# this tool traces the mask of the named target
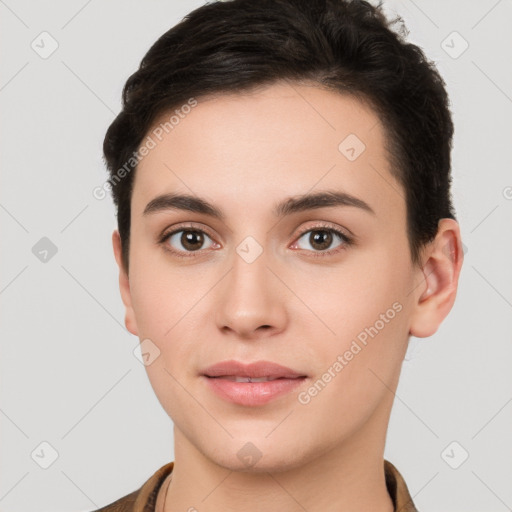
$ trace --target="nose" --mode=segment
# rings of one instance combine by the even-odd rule
[[[219,329],[238,338],[250,339],[270,336],[285,329],[288,320],[286,307],[287,293],[286,286],[275,276],[280,273],[275,264],[269,269],[270,258],[265,250],[252,262],[235,252],[232,260],[232,266],[230,270],[222,281],[222,285],[218,287],[215,299],[216,317]]]

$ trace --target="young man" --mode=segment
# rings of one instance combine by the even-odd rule
[[[139,337],[151,386],[174,424],[175,458],[134,491],[101,511],[363,511],[384,512],[417,510],[399,470],[383,458],[388,422],[409,337],[433,336],[454,303],[463,256],[460,234],[450,197],[450,153],[453,128],[443,81],[421,51],[393,32],[380,10],[363,1],[323,0],[235,0],[208,4],[192,12],[153,45],[123,90],[123,109],[106,134],[104,150],[119,221],[113,240],[127,330]]]

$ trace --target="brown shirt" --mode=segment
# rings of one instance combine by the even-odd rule
[[[108,505],[93,512],[156,512],[155,507],[159,491],[167,477],[172,473],[174,462],[169,462],[156,471],[140,488]],[[394,505],[394,512],[418,512],[409,493],[407,486],[403,478],[394,465],[384,459],[385,476],[387,489],[390,495]],[[170,477],[167,481],[166,486],[170,484]]]

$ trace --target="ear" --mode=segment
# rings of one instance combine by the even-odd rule
[[[414,311],[411,317],[410,334],[416,337],[428,337],[434,334],[450,311],[455,301],[459,276],[463,261],[463,252],[459,226],[455,220],[446,218],[439,221],[436,238],[427,246],[423,257],[424,265],[417,271],[421,274],[417,277],[425,283],[415,289],[414,306]]]
[[[137,326],[134,312],[132,306],[129,278],[122,260],[122,245],[120,236],[118,230],[115,230],[112,235],[112,241],[115,258],[119,268],[119,284],[121,296],[126,309],[125,316],[125,324],[128,331],[134,335],[138,336]]]

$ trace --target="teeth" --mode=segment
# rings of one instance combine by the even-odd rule
[[[262,377],[258,378],[243,377],[237,376],[229,376],[224,378],[231,381],[240,382],[247,382],[245,383],[254,382],[264,382],[271,381],[279,379],[277,378]]]

